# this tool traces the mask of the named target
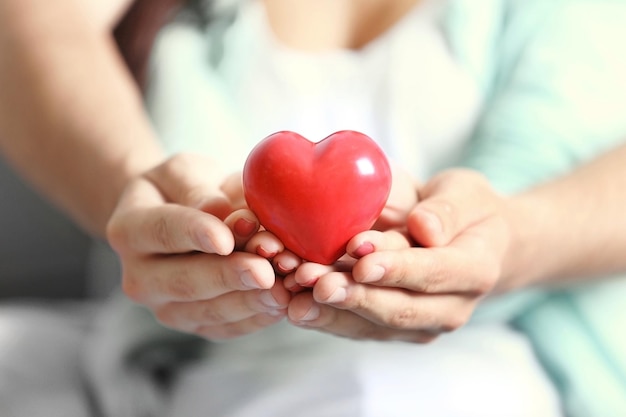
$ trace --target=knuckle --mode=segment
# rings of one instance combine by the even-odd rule
[[[197,298],[197,290],[193,284],[191,278],[191,274],[188,267],[184,267],[179,270],[177,274],[166,280],[165,291],[169,297],[176,300],[187,301],[193,300]]]
[[[203,324],[212,325],[216,325],[221,324],[229,322],[228,321],[225,315],[210,302],[202,303],[202,304],[199,310],[199,319]]]
[[[182,172],[188,167],[194,163],[194,158],[191,154],[185,153],[179,153],[171,157],[161,165],[158,169],[161,170],[164,175],[169,176],[178,176]]]
[[[191,187],[185,191],[182,197],[183,201],[180,203],[193,207],[200,207],[207,197],[208,196],[206,188],[198,185]]]
[[[143,304],[147,301],[147,292],[142,282],[135,276],[127,273],[123,273],[122,278],[122,285],[121,283],[122,290],[127,297],[131,300],[138,303]]]
[[[412,329],[416,327],[416,323],[420,320],[421,314],[413,307],[406,307],[393,311],[386,321],[387,325],[395,329]]]
[[[245,335],[250,332],[248,331],[238,323],[231,324],[227,324],[214,326],[209,325],[205,326],[200,326],[196,333],[210,340],[227,340],[237,338]]]
[[[168,327],[175,327],[177,323],[176,315],[173,308],[171,308],[169,304],[163,306],[154,310],[154,315],[159,323]]]
[[[454,314],[449,314],[441,325],[440,330],[445,333],[449,333],[457,330],[462,327],[468,322],[469,318],[465,313],[456,313]]]
[[[440,206],[438,211],[440,215],[440,218],[444,225],[444,229],[446,224],[450,227],[457,228],[460,221],[460,211],[457,204],[448,200],[443,201],[439,201],[436,203]]]
[[[244,272],[237,269],[238,267],[237,259],[239,259],[238,252],[236,252],[228,256],[216,258],[215,270],[210,275],[208,278],[211,282],[211,287],[217,290],[246,290],[249,288],[245,288],[241,277]],[[242,268],[250,267],[243,264],[240,264]],[[251,272],[251,268],[248,268],[246,273]],[[234,279],[236,275],[238,279]]]
[[[429,344],[435,341],[439,336],[438,334],[421,332],[415,332],[412,337],[409,341],[419,344]]]
[[[487,177],[482,173],[478,171],[472,169],[466,168],[453,168],[448,170],[441,174],[442,175],[438,178],[442,181],[448,181],[461,182],[465,183],[469,185],[478,185],[484,187],[491,187],[490,183]]]
[[[275,316],[268,314],[258,314],[252,317],[253,328],[250,329],[249,332],[253,332],[257,331],[274,324],[278,321],[281,320],[281,316],[277,315]]]
[[[123,250],[128,246],[127,239],[126,231],[124,223],[120,221],[118,217],[114,215],[106,224],[105,234],[107,241],[110,245],[115,251],[119,252]]]
[[[356,340],[369,340],[382,341],[389,340],[388,331],[383,331],[380,327],[373,325],[364,325],[355,330],[350,334],[349,338]]]
[[[357,287],[348,292],[348,297],[343,302],[334,304],[343,308],[347,308],[358,311],[370,311],[372,307],[376,305],[376,300],[374,300],[375,294],[371,291],[364,288],[359,288]]]
[[[484,262],[484,266],[476,276],[474,280],[473,290],[469,292],[474,296],[481,297],[487,295],[492,292],[500,279],[502,267],[494,257],[486,257],[483,259],[491,259]]]
[[[385,271],[383,279],[386,284],[396,287],[402,287],[410,282],[415,281],[416,273],[418,269],[416,262],[416,257],[407,251],[395,252],[395,258],[385,267]]]
[[[487,295],[492,292],[496,284],[499,279],[500,274],[499,270],[492,270],[491,272],[483,274],[477,281],[475,286],[474,295],[481,297]]]
[[[486,176],[480,172],[475,170],[469,169],[459,169],[467,179],[469,181],[475,184],[481,185],[486,187],[490,187],[490,183]]]
[[[151,230],[153,240],[166,252],[170,252],[174,250],[174,243],[171,237],[169,223],[166,217],[158,217],[155,221]]]
[[[385,279],[386,284],[395,287],[402,287],[409,278],[408,277],[410,276],[412,269],[402,264],[397,264],[397,266],[389,270],[389,272],[385,274],[384,281]]]
[[[420,277],[420,278],[417,282],[418,291],[428,294],[438,293],[450,278],[450,272],[446,267],[437,263],[432,259],[425,260],[424,270],[429,272]]]
[[[224,330],[223,326],[200,325],[195,329],[191,332],[194,334],[210,341],[226,340],[234,337]]]
[[[215,336],[211,337],[215,340],[229,340],[237,338],[244,336],[249,333],[240,329],[227,328],[219,331],[215,331]]]
[[[446,279],[441,275],[437,273],[431,273],[423,278],[421,282],[420,290],[427,294],[433,294],[437,293]]]

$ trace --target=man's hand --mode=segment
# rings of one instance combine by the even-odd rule
[[[289,279],[304,287],[313,287],[312,291],[303,291],[295,295],[289,306],[289,319],[299,325],[353,338],[405,340],[422,343],[431,341],[440,334],[457,329],[467,322],[481,299],[496,289],[510,238],[510,233],[502,206],[503,199],[495,193],[482,175],[466,170],[451,170],[436,176],[419,190],[420,200],[408,213],[404,230],[368,231],[358,235],[349,242],[347,249],[352,259],[347,258],[332,266],[304,263]]]
[[[236,176],[225,180],[213,171],[211,161],[200,157],[187,155],[174,157],[131,182],[125,191],[108,225],[107,234],[111,244],[120,257],[123,268],[123,289],[131,299],[150,308],[162,323],[175,329],[200,335],[210,339],[223,339],[251,333],[280,321],[285,316],[290,294],[276,278],[270,260],[284,249],[281,243],[268,232],[258,232],[259,224],[254,214],[244,208],[235,209],[238,192]]]

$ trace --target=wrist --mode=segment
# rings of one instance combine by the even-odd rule
[[[503,268],[503,274],[514,288],[543,285],[553,282],[565,275],[571,274],[562,266],[572,263],[567,259],[574,253],[570,250],[573,240],[580,238],[572,234],[567,222],[563,218],[565,214],[561,211],[560,206],[554,204],[554,197],[545,193],[542,187],[538,187],[508,198],[505,205],[511,234],[511,242],[507,251]]]
[[[503,260],[501,281],[506,290],[514,290],[535,284],[540,276],[546,275],[542,268],[546,268],[546,263],[543,259],[545,252],[539,244],[541,240],[538,236],[537,219],[542,216],[541,207],[532,197],[525,195],[506,197],[503,206],[510,235],[510,240]]]
[[[102,179],[105,183],[102,189],[107,189],[108,193],[103,193],[99,206],[92,208],[97,214],[88,225],[96,235],[104,236],[107,224],[116,207],[121,196],[129,183],[134,179],[160,164],[165,160],[165,154],[151,131],[144,133],[145,140],[139,142],[136,137],[128,140],[129,145],[127,149],[118,149],[120,155],[110,155],[109,166],[104,168],[104,172],[109,172],[111,175]]]

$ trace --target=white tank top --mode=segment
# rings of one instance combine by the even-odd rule
[[[158,42],[154,58],[157,62],[148,97],[148,104],[159,132],[171,151],[191,150],[209,153],[225,165],[229,171],[241,169],[247,153],[260,139],[279,130],[293,130],[314,141],[320,140],[337,130],[352,129],[368,134],[381,145],[390,158],[399,162],[422,180],[438,169],[453,164],[461,151],[481,107],[481,98],[477,84],[451,54],[438,24],[443,1],[422,2],[382,35],[359,50],[335,50],[323,52],[304,52],[288,48],[276,38],[268,24],[263,3],[257,0],[239,3],[236,18],[229,24],[221,26],[219,19],[205,35],[181,25],[173,25],[165,30]],[[217,50],[222,51],[212,63],[209,57],[217,55]]]

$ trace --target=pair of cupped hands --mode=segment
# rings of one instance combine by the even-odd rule
[[[166,326],[213,340],[232,338],[261,330],[286,318],[295,325],[356,339],[399,340],[424,343],[466,324],[480,300],[498,288],[504,256],[510,239],[510,233],[501,212],[502,200],[479,173],[461,169],[445,171],[420,186],[403,170],[394,168],[392,189],[386,206],[374,227],[355,236],[348,242],[345,256],[331,266],[302,261],[292,253],[271,233],[263,229],[255,215],[246,208],[240,173],[227,176],[218,175],[211,160],[195,155],[177,155],[130,182],[120,199],[107,227],[108,240],[119,256],[123,270],[122,288],[130,299],[151,309],[159,321]]]

